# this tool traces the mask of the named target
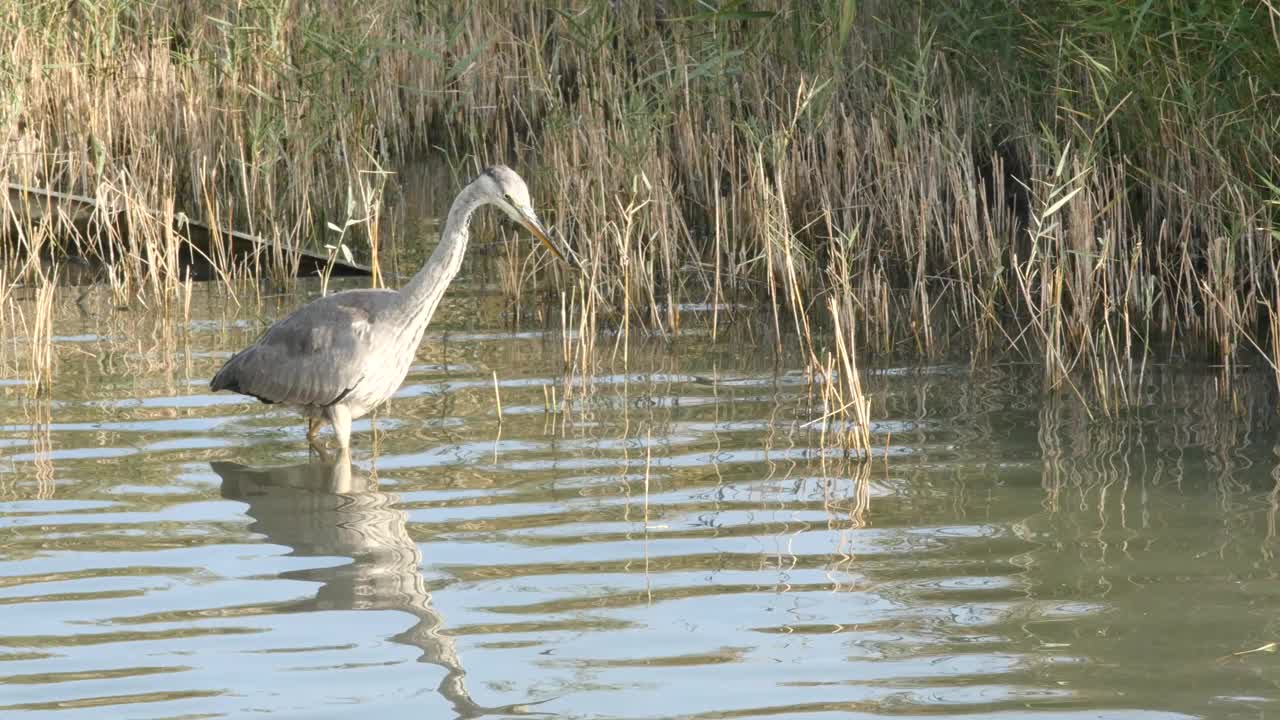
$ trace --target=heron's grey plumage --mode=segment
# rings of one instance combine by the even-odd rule
[[[296,406],[313,421],[311,438],[319,420],[333,424],[340,448],[348,447],[350,422],[388,399],[402,384],[425,330],[451,280],[460,269],[467,242],[471,214],[485,203],[499,206],[551,247],[530,205],[526,184],[515,172],[501,165],[488,169],[462,191],[452,204],[439,245],[417,274],[401,290],[367,289],[341,292],[315,300],[272,325],[256,342],[230,358],[209,383],[212,390],[228,390],[257,398],[263,402]]]
[[[361,351],[372,341],[375,328],[383,328],[388,312],[397,300],[397,292],[382,290],[361,290],[335,294],[307,305],[271,326],[259,340],[230,359],[213,379],[211,386],[216,390],[225,389],[258,398],[264,402],[323,407],[341,401],[363,378],[377,369],[369,367],[370,354]]]

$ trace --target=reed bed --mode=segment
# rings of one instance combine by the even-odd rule
[[[539,204],[587,267],[576,281],[556,270],[533,270],[519,250],[506,260],[502,284],[513,292],[555,286],[553,305],[584,344],[601,324],[665,335],[679,333],[683,306],[704,304],[713,329],[765,315],[773,344],[800,343],[849,426],[865,425],[854,357],[1016,359],[1042,366],[1044,387],[1077,396],[1105,415],[1135,402],[1150,363],[1193,358],[1220,364],[1227,382],[1241,365],[1280,366],[1280,189],[1273,146],[1280,123],[1280,14],[1273,3],[1209,4],[1068,2],[968,3],[962,8],[884,0],[616,3],[607,0],[423,3],[408,0],[84,2],[24,3],[0,11],[0,37],[13,51],[1,64],[0,168],[10,182],[97,198],[93,214],[72,233],[57,212],[33,213],[10,193],[0,267],[10,280],[27,276],[48,243],[104,256],[121,297],[182,297],[183,217],[268,237],[281,250],[243,266],[217,241],[207,253],[220,278],[292,275],[295,246],[347,248],[376,264],[387,246],[385,206],[397,191],[388,169],[425,154],[446,154],[462,177],[488,161],[515,163],[530,179]],[[565,347],[566,360],[588,384],[593,346]]]

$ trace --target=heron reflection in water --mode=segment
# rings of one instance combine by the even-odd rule
[[[378,490],[377,480],[352,468],[349,454],[341,452],[335,461],[256,469],[236,463],[215,461],[210,466],[222,480],[221,496],[247,503],[247,514],[254,519],[249,529],[266,536],[270,542],[291,547],[295,556],[339,556],[352,558],[352,564],[301,571],[294,576],[323,583],[309,609],[390,610],[408,613],[418,620],[411,628],[391,639],[421,649],[420,660],[443,668],[447,674],[436,690],[451,703],[459,718],[471,718],[495,714],[533,714],[528,703],[494,707],[481,706],[472,699],[465,685],[465,674],[453,639],[441,634],[444,622],[434,608],[421,571],[422,554],[406,528],[406,513],[396,507],[398,496]]]

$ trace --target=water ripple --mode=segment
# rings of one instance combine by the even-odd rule
[[[1039,385],[1019,375],[978,376],[963,363],[881,369],[864,378],[873,401],[875,454],[866,464],[822,444],[803,357],[758,357],[691,332],[675,354],[666,342],[634,342],[627,367],[603,353],[588,386],[567,370],[558,332],[487,327],[473,309],[481,294],[450,296],[391,408],[356,424],[354,464],[326,463],[304,446],[304,425],[293,411],[207,391],[208,376],[267,321],[210,291],[183,332],[153,333],[154,348],[128,339],[148,319],[58,315],[59,344],[72,345],[44,410],[33,406],[23,377],[0,379],[0,711],[19,717],[349,716],[482,717],[544,712],[570,718],[963,716],[978,718],[1107,718],[1254,717],[1278,700],[1268,669],[1276,603],[1273,454],[1264,433],[1229,435],[1229,419],[1140,417],[1103,426],[1028,392]],[[1169,405],[1194,413],[1206,404],[1192,387]],[[1194,445],[1220,432],[1229,449]]]

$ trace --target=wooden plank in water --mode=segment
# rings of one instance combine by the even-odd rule
[[[219,236],[231,240],[226,244],[236,256],[259,254],[266,256],[276,253],[287,255],[298,253],[298,275],[311,275],[322,271],[331,261],[327,255],[310,249],[297,247],[235,230],[215,227],[179,214],[175,214],[173,232],[188,241],[195,252],[184,253],[184,258],[193,265],[193,278],[203,279],[208,273],[196,271],[208,269],[195,267],[209,256],[213,238]],[[93,239],[87,228],[101,204],[95,198],[5,182],[8,194],[8,207],[20,215],[16,219],[21,222],[39,222],[48,216],[55,214],[67,223],[77,228],[82,238]],[[332,276],[367,276],[372,273],[370,268],[360,263],[347,262],[340,254],[333,262]],[[107,209],[102,215],[113,218],[120,233],[126,230],[120,220],[123,210]]]

